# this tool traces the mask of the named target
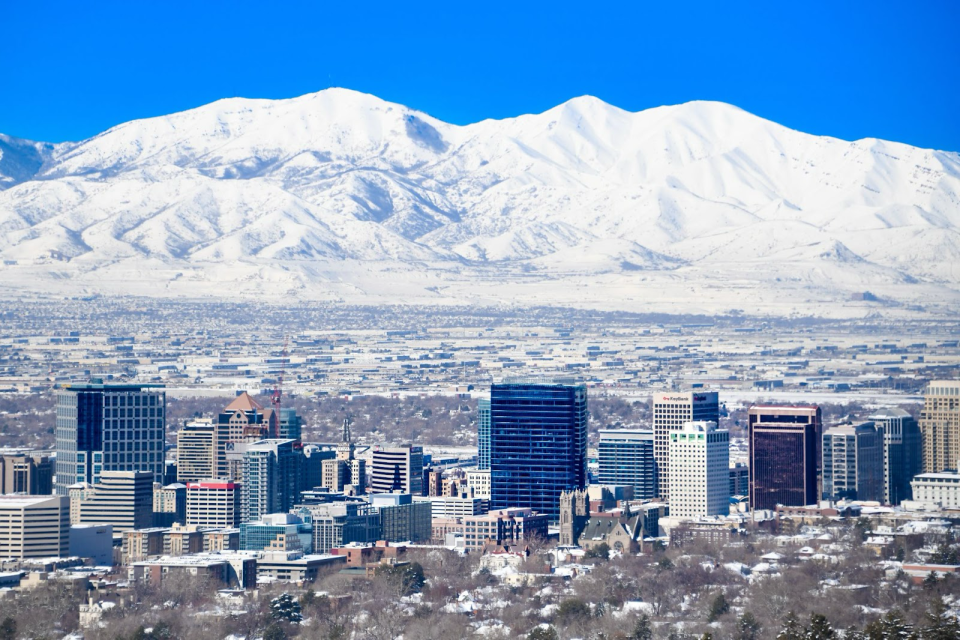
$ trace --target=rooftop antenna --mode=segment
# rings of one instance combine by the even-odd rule
[[[350,417],[345,417],[343,422],[342,431],[342,442],[347,443],[351,443],[350,422]]]
[[[278,380],[272,395],[272,401],[275,411],[275,418],[273,438],[280,438],[280,420],[282,393],[282,389],[286,363],[288,354],[288,346],[289,336],[285,336],[282,350]]]

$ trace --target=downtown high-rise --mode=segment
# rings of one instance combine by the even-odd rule
[[[605,429],[599,431],[598,458],[599,467],[598,476],[599,483],[603,485],[625,485],[633,487],[633,495],[635,499],[648,499],[656,496],[656,467],[654,457],[654,435],[652,430],[632,429]]]
[[[881,434],[883,446],[883,479],[884,489],[883,500],[885,504],[896,505],[912,498],[911,480],[922,471],[922,446],[920,432],[916,421],[909,412],[898,408],[887,408],[878,411],[869,417]]]
[[[883,477],[883,446],[882,435],[871,421],[856,424],[846,423],[833,426],[823,432],[822,496],[824,500],[841,500],[882,501],[884,492]]]
[[[957,469],[960,464],[960,381],[940,381],[930,381],[925,393],[923,408],[920,415],[919,426],[922,437],[922,465],[924,473],[935,473],[940,471]]]
[[[57,391],[56,418],[56,477],[55,492],[59,495],[68,495],[69,486],[78,483],[97,484],[103,471],[136,471],[152,473],[157,482],[163,481],[166,397],[163,385],[125,384],[105,384],[97,379],[89,383],[66,385]]]
[[[686,423],[678,430],[671,430],[669,447],[670,473],[675,480],[670,500],[670,515],[683,518],[692,518],[704,516],[725,515],[729,514],[729,432],[718,428],[715,422],[691,421]]]
[[[587,393],[585,385],[518,378],[492,385],[490,399],[490,457],[491,509],[528,508],[548,516],[551,521],[559,521],[559,496],[563,491],[585,488],[587,480],[586,460],[587,448]]]
[[[669,456],[670,432],[682,430],[684,423],[695,421],[705,421],[719,424],[719,400],[717,392],[697,391],[655,393],[652,399],[653,409],[654,451],[658,488],[657,494],[661,499],[669,500],[670,487]]]
[[[372,493],[385,493],[398,492],[419,495],[423,494],[423,450],[421,446],[405,445],[398,447],[376,447],[372,453],[371,468],[371,480],[370,487]]]
[[[821,409],[817,406],[785,406],[761,405],[751,407],[748,412],[749,482],[750,505],[752,509],[775,509],[777,505],[800,506],[815,504],[818,499],[819,444],[822,432]]]

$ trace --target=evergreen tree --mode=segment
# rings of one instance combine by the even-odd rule
[[[918,636],[912,626],[907,624],[903,617],[903,614],[897,609],[892,609],[884,617],[876,619],[865,627],[863,636],[868,640],[917,640]]]
[[[756,640],[760,637],[761,625],[750,612],[744,612],[738,619],[736,629],[734,636],[734,640]]]
[[[562,601],[558,607],[556,616],[558,620],[565,624],[570,624],[579,620],[585,620],[593,616],[590,605],[582,600],[575,598]]]
[[[923,589],[927,590],[931,590],[936,589],[939,584],[939,580],[937,575],[935,571],[931,570],[929,574],[925,577],[922,583]]]
[[[295,624],[299,624],[303,620],[301,604],[288,593],[284,593],[271,601],[271,617],[276,620],[283,620]]]
[[[610,547],[605,541],[599,545],[588,549],[584,555],[587,558],[593,558],[606,560],[609,559]]]
[[[527,636],[527,640],[559,640],[559,637],[555,629],[551,626],[538,626],[529,632]]]
[[[776,640],[804,640],[806,631],[799,621],[795,613],[790,611],[784,620],[783,625],[776,637]]]
[[[956,548],[946,543],[941,543],[930,558],[930,562],[933,564],[953,565],[960,564],[960,554]]]
[[[712,623],[731,609],[722,591],[715,598],[712,603],[708,618],[708,622]]]
[[[277,623],[273,623],[265,629],[261,640],[287,640],[287,635],[283,628]]]
[[[632,634],[629,636],[629,640],[653,640],[653,632],[651,623],[649,617],[643,613],[637,621]]]
[[[11,617],[5,617],[0,624],[0,640],[15,640],[17,633],[17,627],[16,620]]]
[[[930,608],[925,615],[925,623],[920,635],[921,640],[957,640],[960,636],[960,622],[957,617],[950,614],[942,597],[937,597],[931,604]]]
[[[804,636],[805,640],[828,640],[836,638],[836,633],[825,616],[816,613],[811,615],[810,625],[807,628]]]

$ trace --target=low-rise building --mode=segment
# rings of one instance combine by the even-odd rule
[[[130,572],[131,580],[142,581],[158,586],[165,580],[171,579],[178,581],[187,576],[205,578],[227,586],[237,586],[241,588],[252,588],[256,586],[257,564],[256,558],[248,556],[239,556],[233,557],[214,554],[200,554],[191,556],[171,557],[163,557],[131,563]]]
[[[910,483],[912,490],[913,501],[936,504],[943,508],[960,508],[960,473],[951,471],[946,471],[935,473],[925,473],[917,475]]]
[[[164,537],[164,555],[173,556],[178,556],[199,553],[204,550],[204,535],[196,526],[184,525],[177,523],[167,531]]]
[[[467,549],[483,549],[487,544],[510,545],[532,537],[547,538],[549,515],[539,514],[528,508],[510,508],[492,511],[482,516],[467,516],[463,518],[464,526],[465,545]]]
[[[240,545],[242,550],[249,551],[290,551],[302,553],[309,553],[312,549],[312,532],[310,526],[304,522],[299,516],[288,513],[265,514],[259,521],[241,523],[240,528]]]
[[[79,524],[70,526],[70,555],[91,560],[98,565],[110,567],[113,563],[113,531],[111,525],[91,525]]]
[[[266,578],[277,581],[299,583],[314,582],[322,569],[344,564],[346,557],[332,554],[308,554],[280,552],[265,552],[256,559],[256,568],[258,579]]]
[[[365,503],[355,503],[341,502],[325,504],[303,506],[296,509],[296,514],[312,528],[313,553],[327,553],[333,548],[353,542],[363,543],[374,542],[381,538],[381,515]]]
[[[387,541],[378,541],[374,544],[351,544],[331,550],[331,554],[345,557],[347,566],[352,567],[359,567],[371,564],[378,564],[384,562],[396,562],[402,559],[407,550],[407,546],[391,544]]]
[[[370,495],[371,505],[380,513],[381,529],[381,538],[390,541],[409,541],[418,542],[430,540],[431,535],[432,505],[428,503],[413,502],[411,494],[401,493]]]
[[[202,531],[203,535],[203,551],[208,553],[215,552],[236,551],[240,549],[240,532],[239,528],[226,528],[224,529],[206,529]]]
[[[450,534],[462,536],[465,530],[464,528],[463,517],[459,518],[433,518],[431,526],[431,544],[447,545]]]
[[[169,529],[160,527],[129,530],[122,532],[122,557],[125,564],[141,561],[149,558],[164,555],[165,537]]]

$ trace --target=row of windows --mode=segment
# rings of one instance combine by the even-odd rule
[[[138,407],[136,408],[109,408],[104,411],[104,418],[118,418],[163,417],[163,410],[156,408],[146,408],[142,409]]]
[[[142,440],[162,441],[164,436],[162,430],[148,429],[146,430],[137,430],[131,431],[127,430],[109,431],[105,431],[102,438],[106,441]]]

